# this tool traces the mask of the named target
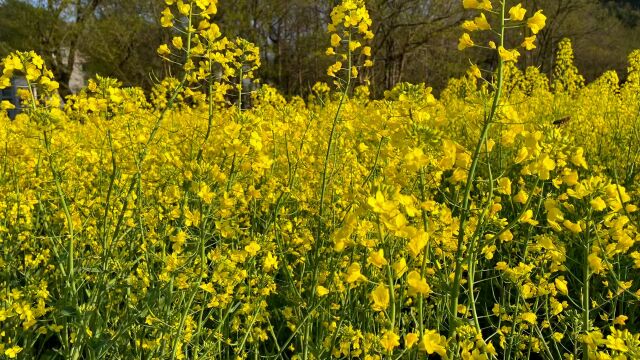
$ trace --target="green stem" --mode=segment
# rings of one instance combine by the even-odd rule
[[[457,311],[461,284],[462,270],[464,259],[463,248],[467,222],[470,215],[470,199],[471,189],[476,175],[476,171],[482,148],[487,138],[490,126],[496,115],[502,94],[504,77],[504,61],[499,57],[497,86],[489,116],[485,120],[478,143],[475,148],[465,187],[461,213],[455,261],[454,281],[451,285],[450,291],[449,316],[449,334],[452,338],[455,334],[458,320]],[[502,47],[504,44],[505,20],[506,1],[502,1],[501,8],[500,41]]]

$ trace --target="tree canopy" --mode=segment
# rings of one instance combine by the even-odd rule
[[[61,84],[63,94],[70,93],[69,81],[74,68],[81,62],[87,77],[97,74],[119,78],[124,84],[149,89],[156,79],[174,70],[163,65],[156,53],[156,48],[170,36],[160,27],[159,20],[165,1],[156,0],[0,0],[0,56],[15,50],[34,50],[44,57]],[[462,74],[469,65],[468,61],[461,60],[456,48],[460,25],[465,14],[459,2],[447,0],[370,0],[368,4],[376,36],[371,49],[375,65],[360,76],[371,80],[373,93],[378,95],[402,81],[425,82],[436,89],[442,88],[450,77]],[[216,22],[228,37],[241,36],[260,46],[263,65],[258,75],[262,80],[275,86],[286,94],[305,94],[317,80],[327,80],[325,70],[330,60],[324,53],[329,43],[325,27],[334,0],[219,0]],[[536,51],[528,55],[523,64],[538,66],[544,73],[551,74],[554,54],[561,39],[568,37],[574,41],[577,65],[589,81],[608,69],[624,70],[627,53],[640,46],[640,0],[523,0],[524,7],[545,9],[550,25],[542,31]],[[491,67],[496,60],[471,51],[472,61]]]

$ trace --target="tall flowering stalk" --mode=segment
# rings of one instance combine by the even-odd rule
[[[527,10],[518,4],[509,8],[506,0],[498,1],[497,11],[490,0],[463,0],[463,7],[468,10],[474,10],[479,11],[479,15],[472,20],[465,21],[461,26],[465,31],[459,39],[458,49],[463,50],[470,47],[481,47],[497,53],[498,63],[496,79],[489,84],[494,91],[490,109],[486,115],[471,160],[460,205],[460,214],[454,275],[450,288],[449,301],[449,335],[453,338],[459,325],[458,312],[458,307],[463,268],[466,258],[468,270],[473,269],[474,250],[477,249],[476,244],[479,240],[479,233],[471,234],[468,247],[470,251],[465,254],[465,239],[467,232],[468,221],[471,215],[471,192],[476,180],[478,166],[483,149],[488,148],[486,142],[492,125],[496,120],[497,115],[502,105],[503,85],[505,73],[505,64],[509,62],[517,63],[520,53],[518,49],[506,49],[507,29],[528,27],[533,35],[525,38],[520,46],[526,50],[533,50],[536,35],[545,25],[546,18],[540,10],[524,22]],[[492,40],[485,46],[476,44],[471,37],[470,32],[491,31],[497,36],[496,41]],[[469,282],[469,302],[473,307],[475,303],[473,287],[473,282]],[[474,66],[471,75],[482,78],[481,70]],[[475,325],[478,332],[481,331],[476,312],[473,311]]]

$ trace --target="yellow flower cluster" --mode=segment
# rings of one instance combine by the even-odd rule
[[[463,50],[467,48],[477,46],[471,37],[470,32],[493,30],[491,22],[495,22],[496,32],[498,36],[498,45],[492,40],[488,43],[488,48],[496,50],[501,60],[505,62],[517,62],[521,53],[516,49],[507,49],[504,47],[505,27],[508,23],[509,28],[520,28],[524,27],[528,28],[532,35],[525,37],[520,46],[528,51],[532,50],[536,48],[535,42],[538,32],[544,28],[546,24],[546,16],[542,14],[542,10],[538,10],[524,22],[527,9],[523,8],[521,3],[513,6],[507,11],[507,1],[503,0],[499,1],[499,10],[495,12],[491,0],[463,0],[463,8],[468,9],[477,10],[481,11],[478,17],[473,20],[465,20],[461,26],[465,31],[461,36],[459,40],[458,49]]]
[[[328,26],[328,30],[330,34],[330,47],[326,49],[326,54],[337,58],[336,62],[328,68],[327,73],[330,77],[345,78],[357,78],[359,73],[358,69],[359,57],[362,58],[362,66],[367,67],[371,67],[373,63],[371,59],[371,47],[365,44],[372,39],[374,35],[370,28],[372,21],[366,8],[364,0],[343,0],[340,4],[333,8],[331,15],[331,22]],[[348,72],[343,76],[338,73],[344,71]]]

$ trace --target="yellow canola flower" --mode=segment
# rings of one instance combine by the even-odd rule
[[[412,348],[419,340],[419,335],[415,333],[411,332],[413,333],[408,333],[404,336],[404,340],[405,346],[407,349]]]
[[[480,68],[475,64],[471,66],[467,72],[469,75],[475,78],[479,78],[478,79],[482,78],[482,74]]]
[[[599,196],[590,201],[590,204],[593,209],[597,211],[602,211],[606,209],[607,205],[605,201]]]
[[[624,353],[628,352],[629,350],[628,346],[625,344],[625,340],[621,338],[612,336],[613,335],[608,335],[605,341],[605,343],[606,347],[612,350],[617,351]]]
[[[545,27],[546,21],[546,16],[542,14],[542,10],[538,10],[532,17],[527,20],[527,24],[533,34],[536,34]]]
[[[463,0],[463,7],[466,9],[491,10],[493,9],[493,8],[490,0]]]
[[[518,58],[519,58],[520,54],[517,50],[518,49],[509,50],[505,49],[502,45],[498,48],[498,52],[501,59],[506,62],[517,62]]]
[[[278,269],[278,259],[277,257],[273,255],[271,251],[269,251],[265,257],[263,261],[263,270],[267,272],[269,272],[275,269]]]
[[[420,342],[420,350],[425,351],[430,355],[435,353],[439,355],[443,358],[447,357],[446,356],[446,350],[445,346],[447,345],[446,337],[440,334],[435,330],[426,330],[424,333]]]
[[[210,4],[210,0],[195,0],[196,5],[202,10],[205,10]]]
[[[396,279],[401,277],[408,269],[406,261],[407,260],[403,257],[394,262],[392,266],[392,268],[395,273],[395,275]]]
[[[533,211],[530,209],[528,209],[522,214],[518,221],[521,223],[527,223],[535,226],[536,225],[538,224],[538,221],[534,220],[533,217]]]
[[[528,51],[532,50],[536,48],[536,46],[534,43],[536,39],[536,35],[531,35],[533,36],[525,37],[525,38],[521,45],[521,47],[525,48]]]
[[[371,299],[373,303],[372,307],[374,311],[383,311],[387,309],[389,305],[390,297],[389,291],[389,287],[383,284],[379,284],[372,292],[371,295]]]
[[[367,259],[367,263],[372,265],[378,268],[381,268],[388,263],[384,256],[384,252],[382,248],[377,251],[372,251]]]
[[[515,21],[521,21],[523,20],[527,10],[523,8],[521,3],[518,4],[510,8],[509,12],[510,20]]]
[[[180,14],[187,16],[189,16],[191,11],[191,5],[187,3],[185,3],[181,0],[178,0],[176,5]]]
[[[335,77],[337,72],[341,70],[343,65],[341,61],[337,61],[337,62],[330,66],[327,71],[327,74],[332,77]]]
[[[380,342],[383,347],[387,352],[391,352],[395,348],[399,346],[400,344],[399,339],[401,338],[392,330],[385,330],[383,335],[380,340]]]
[[[255,256],[261,248],[261,246],[254,241],[251,242],[251,243],[244,247],[244,250],[251,256]]]
[[[585,169],[588,169],[588,166],[584,157],[584,150],[582,147],[578,147],[575,151],[575,153],[571,155],[571,161],[574,165],[579,166]]]
[[[178,49],[182,49],[183,45],[183,42],[182,37],[178,36],[174,37],[173,37],[172,41],[172,45],[176,48]]]
[[[363,46],[362,45],[359,41],[349,41],[348,46],[349,50],[353,52],[354,51]]]
[[[475,21],[469,20],[467,20],[462,23],[461,28],[469,32],[473,32],[479,30],[478,26]]]
[[[513,234],[510,230],[506,230],[500,234],[498,238],[502,241],[504,242],[508,242],[513,240]]]
[[[578,233],[583,232],[579,223],[575,223],[569,220],[564,220],[563,225],[572,232],[574,233]]]
[[[587,258],[587,262],[588,262],[590,268],[594,273],[599,274],[605,269],[604,266],[602,259],[595,253],[590,253]]]
[[[616,325],[624,326],[626,321],[628,320],[628,316],[624,315],[619,315],[614,319],[613,324]]]
[[[328,295],[330,291],[325,287],[321,285],[318,285],[316,288],[316,292],[319,297],[322,297]]]
[[[14,347],[7,348],[4,353],[9,359],[13,359],[16,358],[19,353],[23,350],[21,347],[17,346],[12,346]]]
[[[163,44],[158,47],[157,52],[159,55],[164,56],[171,54],[171,51],[167,44]]]
[[[425,279],[421,277],[420,273],[414,270],[410,272],[407,276],[407,282],[409,289],[408,293],[411,296],[418,294],[427,295],[431,292],[431,290]]]
[[[480,6],[480,1],[476,0],[463,0],[463,7],[466,9],[478,9]]]
[[[459,40],[458,49],[459,50],[461,51],[469,47],[475,46],[473,41],[468,33],[463,33]]]
[[[334,47],[334,48],[339,46],[342,40],[340,36],[339,35],[334,33],[334,34],[331,35],[331,40],[330,42],[332,47]]]
[[[15,109],[15,105],[14,105],[8,101],[7,100],[3,100],[0,104],[0,110],[4,111],[9,110]]]
[[[377,191],[375,197],[370,197],[367,199],[367,203],[375,213],[382,214],[387,214],[391,212],[395,209],[396,205],[393,201],[386,200],[384,196],[381,191]]]
[[[507,195],[511,195],[512,192],[511,185],[512,184],[510,179],[506,177],[503,177],[498,180],[498,189],[497,189],[499,193]]]
[[[367,279],[361,272],[361,268],[360,264],[356,263],[354,263],[349,266],[345,275],[345,281],[350,284],[354,284],[354,283],[362,281],[366,281]]]
[[[171,27],[173,26],[173,22],[174,16],[169,8],[165,8],[162,12],[162,16],[160,20],[161,22],[161,26],[167,28],[167,27]]]
[[[554,284],[556,288],[560,293],[564,295],[568,295],[568,288],[567,284],[568,284],[563,275],[554,280]]]
[[[491,28],[491,26],[485,16],[484,13],[481,13],[480,16],[476,17],[474,20],[474,22],[479,30],[490,30]]]
[[[535,313],[531,312],[526,312],[521,315],[522,320],[527,322],[531,324],[536,324],[537,318]]]
[[[409,241],[407,246],[409,250],[409,252],[413,257],[417,257],[426,246],[428,244],[429,238],[428,233],[420,231],[414,235]]]

